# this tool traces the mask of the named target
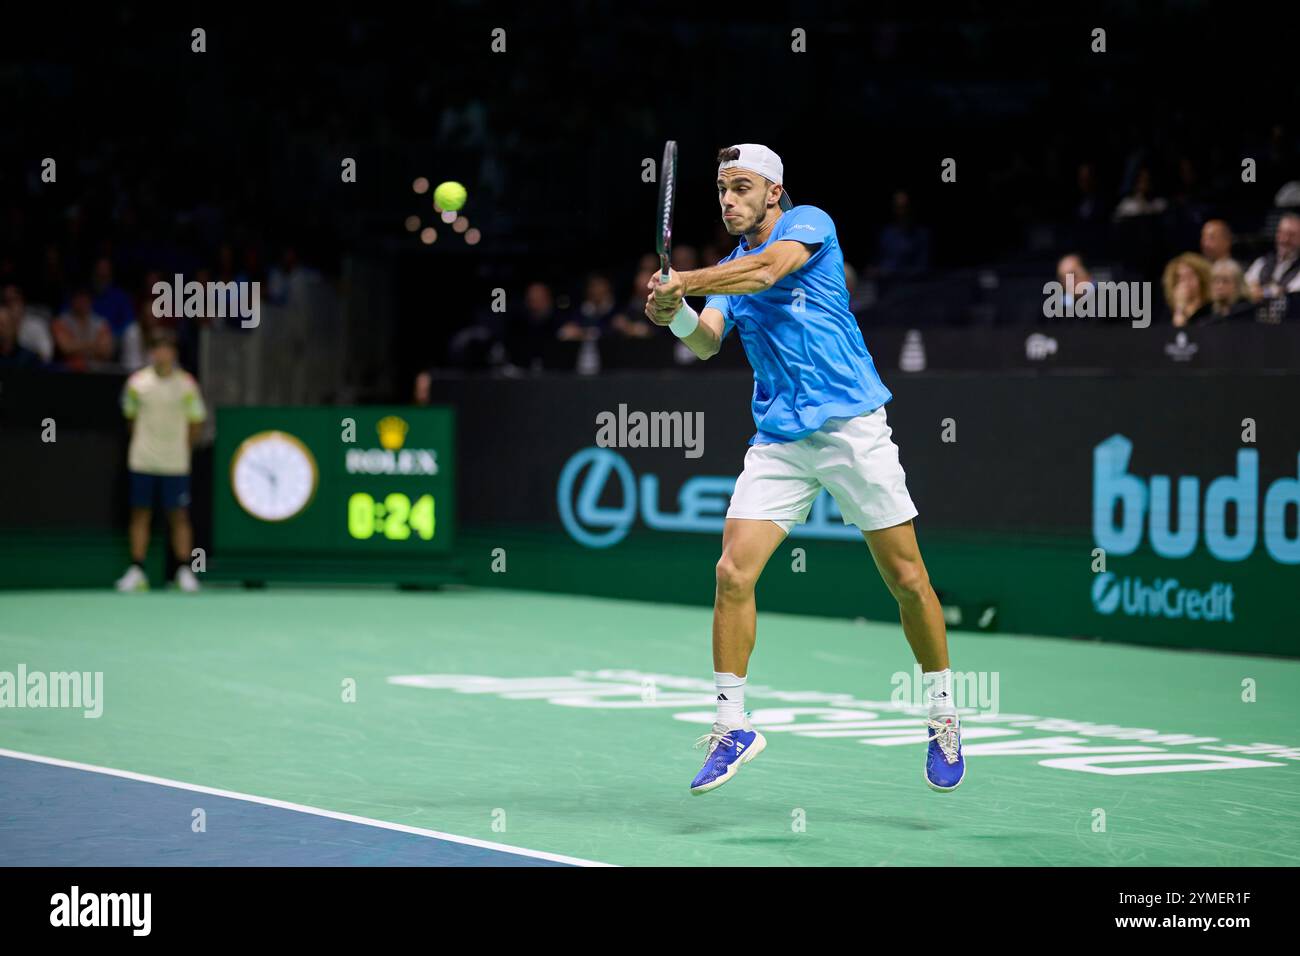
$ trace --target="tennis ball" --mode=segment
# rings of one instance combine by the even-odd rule
[[[467,191],[463,185],[454,181],[442,182],[435,190],[433,198],[435,203],[440,209],[448,211],[458,211],[464,204],[467,198]]]

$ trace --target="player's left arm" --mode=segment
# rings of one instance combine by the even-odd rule
[[[656,307],[667,314],[673,315],[686,295],[731,295],[748,294],[769,289],[783,278],[803,267],[813,255],[820,244],[808,244],[792,240],[778,240],[758,254],[742,257],[714,266],[680,273],[672,270],[666,283],[657,272],[651,279]]]
[[[195,448],[202,434],[203,424],[206,418],[206,408],[196,382],[187,372],[187,388],[183,398],[184,409],[188,423],[189,441],[191,449]]]
[[[753,256],[742,256],[719,265],[680,273],[683,295],[724,295],[747,294],[764,291],[772,287],[783,278],[803,267],[813,255],[817,247],[793,240],[778,240]]]

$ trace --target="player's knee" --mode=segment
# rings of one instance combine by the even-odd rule
[[[887,570],[886,580],[890,590],[899,603],[915,604],[922,603],[930,591],[930,582],[924,566],[921,562],[901,561],[893,563]]]
[[[716,579],[718,596],[730,598],[744,597],[753,591],[757,576],[747,570],[740,567],[729,554],[724,553],[716,565]]]

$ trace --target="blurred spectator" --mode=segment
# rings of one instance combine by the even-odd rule
[[[670,267],[678,272],[694,270],[700,268],[700,254],[694,246],[686,244],[679,244],[672,249]]]
[[[860,281],[857,270],[846,261],[844,265],[845,282],[849,300],[849,309],[855,317],[871,308],[877,300],[877,290],[874,282],[870,280]]]
[[[1063,289],[1063,301],[1067,314],[1071,314],[1075,301],[1083,294],[1085,289],[1094,285],[1094,278],[1078,254],[1070,253],[1060,259],[1056,268],[1056,279]]]
[[[1274,206],[1281,208],[1287,208],[1300,207],[1300,180],[1293,180],[1284,184],[1278,191],[1274,198]]]
[[[1096,181],[1094,164],[1086,162],[1079,164],[1076,175],[1076,183],[1078,194],[1074,207],[1074,217],[1076,221],[1090,224],[1105,221],[1106,211]]]
[[[1168,204],[1165,199],[1153,197],[1153,181],[1150,169],[1145,165],[1137,170],[1132,191],[1120,201],[1115,210],[1113,219],[1118,220],[1140,216],[1162,214],[1167,208]]]
[[[56,243],[49,243],[44,250],[37,279],[30,291],[33,301],[46,304],[51,308],[56,308],[66,300],[67,283],[62,254]]]
[[[1276,227],[1274,251],[1255,260],[1244,275],[1252,301],[1258,302],[1263,298],[1273,298],[1287,293],[1300,291],[1300,215],[1289,213],[1282,216]]]
[[[145,275],[140,288],[139,300],[148,302],[152,311],[152,304],[159,297],[154,291],[155,285],[160,282],[165,283],[170,291],[172,277],[164,278],[161,272],[154,270],[148,270]],[[161,329],[176,330],[180,321],[178,317],[167,315],[160,317],[154,316],[151,310],[151,317],[156,325]],[[163,294],[170,298],[172,292],[168,291]]]
[[[529,284],[525,290],[523,310],[517,313],[512,310],[507,327],[507,349],[511,362],[518,366],[535,369],[540,367],[548,343],[554,340],[557,326],[554,295],[547,283],[536,281]]]
[[[1205,222],[1201,229],[1200,247],[1201,253],[1209,262],[1214,263],[1231,258],[1231,252],[1233,240],[1233,234],[1227,222],[1221,219],[1212,219]]]
[[[583,300],[579,306],[576,315],[559,328],[558,337],[562,340],[568,341],[598,338],[600,334],[608,329],[616,311],[616,305],[610,281],[606,275],[594,273],[587,278]]]
[[[469,324],[455,333],[448,342],[447,351],[448,362],[451,366],[464,369],[485,369],[500,366],[506,361],[506,350],[503,342],[506,332],[505,316],[487,307],[479,307],[474,313]]]
[[[1200,194],[1199,174],[1192,159],[1186,155],[1178,158],[1176,187],[1169,204],[1168,213],[1169,224],[1177,237],[1187,236],[1187,242],[1179,244],[1187,245],[1194,241],[1198,231],[1206,219],[1207,211]]]
[[[1211,265],[1210,274],[1210,293],[1211,303],[1209,321],[1223,321],[1249,317],[1255,309],[1249,299],[1248,291],[1240,264],[1230,258],[1223,258]]]
[[[320,275],[316,270],[301,264],[296,249],[292,246],[287,246],[283,252],[280,264],[271,268],[266,279],[266,292],[269,303],[289,307],[302,307],[308,304],[311,287],[320,280]]]
[[[659,268],[657,258],[652,255],[642,257],[637,271],[633,278],[631,291],[625,306],[613,316],[610,324],[612,329],[623,336],[631,338],[647,338],[654,332],[650,322],[643,317],[648,283]]]
[[[21,288],[11,283],[4,287],[2,301],[11,311],[17,328],[17,338],[18,344],[38,355],[44,364],[52,361],[54,354],[54,342],[46,317],[28,309]]]
[[[1170,311],[1172,325],[1180,328],[1201,323],[1211,316],[1210,291],[1210,280],[1211,268],[1208,260],[1196,253],[1184,253],[1174,258],[1165,266],[1162,281],[1166,303]]]
[[[82,288],[74,292],[70,301],[69,310],[55,320],[52,329],[58,359],[70,369],[76,371],[85,371],[93,366],[109,362],[113,356],[114,342],[108,322],[92,311],[92,300],[89,290]]]
[[[134,306],[129,295],[113,283],[113,267],[110,259],[104,255],[95,261],[92,281],[93,293],[92,306],[94,313],[106,319],[115,338],[119,338],[134,319]]]
[[[13,367],[36,368],[42,364],[40,357],[34,352],[18,344],[17,324],[13,310],[6,304],[0,302],[0,367]]]
[[[909,193],[899,189],[893,196],[893,221],[881,229],[878,242],[879,260],[874,271],[884,277],[899,278],[917,277],[927,272],[930,266],[930,230],[915,224]]]
[[[412,401],[415,406],[429,406],[432,400],[431,391],[433,376],[429,370],[423,370],[416,375],[414,383]]]
[[[129,372],[135,372],[149,362],[148,343],[153,340],[157,332],[161,331],[158,320],[153,314],[153,298],[144,298],[140,302],[136,312],[136,318],[124,331],[121,338],[119,353],[119,363]]]
[[[225,301],[225,316],[224,325],[229,328],[242,328],[243,319],[239,311],[239,293],[236,283],[246,281],[246,277],[237,269],[234,250],[230,244],[224,243],[218,250],[215,281],[222,284],[224,288],[220,294]]]

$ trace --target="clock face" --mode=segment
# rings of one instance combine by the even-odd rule
[[[250,515],[268,522],[284,521],[302,512],[311,501],[316,489],[318,477],[316,462],[308,448],[299,440],[286,432],[268,431],[249,436],[237,449],[232,460],[232,488],[236,500]]]

